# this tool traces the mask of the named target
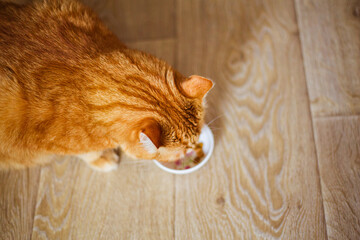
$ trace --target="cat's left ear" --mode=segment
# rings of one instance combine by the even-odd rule
[[[157,150],[161,145],[161,128],[157,121],[153,119],[146,119],[142,121],[140,128],[139,138],[139,142],[141,143],[145,150],[149,152],[151,154],[155,153]]]
[[[214,85],[214,83],[210,80],[206,78],[197,75],[193,75],[191,76],[180,83],[181,88],[186,96],[190,97],[191,98],[199,98],[203,99],[205,96]]]

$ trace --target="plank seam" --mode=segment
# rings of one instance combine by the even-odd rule
[[[175,233],[176,227],[176,177],[177,176],[173,175],[173,192],[174,190],[173,197],[173,239],[175,240],[176,238],[176,231]]]
[[[300,55],[301,53],[302,66],[305,78],[306,93],[308,102],[307,105],[310,116],[311,123],[312,139],[314,144],[316,161],[316,170],[318,177],[318,182],[320,190],[321,204],[323,215],[323,220],[325,224],[325,238],[328,239],[328,231],[326,219],[326,215],[324,206],[322,184],[319,166],[319,159],[318,152],[315,139],[314,124],[314,118],[311,110],[309,94],[309,88],[307,80],[308,80],[308,76],[306,72],[304,60],[303,42],[302,39],[301,29],[299,25],[299,17],[298,10],[299,12],[298,3],[297,5],[298,0],[294,0],[295,19],[299,34],[298,37],[300,44],[300,51],[301,49]]]
[[[178,0],[174,0],[175,11],[174,12],[174,26],[175,30],[174,57],[174,68],[178,69],[178,65],[179,61],[178,56],[179,58],[179,26],[178,28],[179,20],[178,22],[180,8],[179,7],[180,4]],[[176,184],[177,178],[174,174],[173,179],[173,185],[174,183],[173,192],[174,190],[173,199],[173,239],[175,240],[176,238],[176,195],[177,191]]]
[[[33,219],[31,228],[32,230],[30,236],[30,240],[32,240],[32,238],[34,231],[35,218],[36,214],[38,199],[40,189],[41,177],[42,176],[43,166],[40,166],[40,168],[38,180],[38,184],[36,196],[35,200],[34,209]],[[52,161],[54,161],[53,159]]]
[[[345,114],[343,115],[330,115],[316,116],[315,115],[314,120],[324,120],[329,119],[346,118],[353,118],[360,117],[360,114]]]

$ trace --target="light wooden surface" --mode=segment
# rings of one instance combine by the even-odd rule
[[[360,239],[360,145],[360,116],[353,117],[324,119],[317,119],[315,122],[315,129],[316,143],[318,147],[318,152],[319,166],[322,184],[322,189],[328,234],[329,239]]]
[[[163,172],[152,164],[142,161],[135,162],[123,157],[121,165],[118,170],[110,173],[102,173],[91,170],[83,163],[76,159],[69,159],[56,162],[49,166],[42,169],[35,213],[32,239],[171,239],[173,235],[174,203],[173,199],[174,193],[174,177]]]
[[[116,34],[130,46],[149,52],[168,61],[186,75],[197,74],[206,76],[216,81],[216,86],[207,97],[208,112],[206,118],[213,130],[216,141],[214,153],[208,164],[197,172],[183,176],[174,176],[162,171],[149,161],[134,161],[123,155],[119,169],[110,173],[95,172],[75,158],[59,159],[48,166],[22,171],[0,172],[0,239],[306,239],[360,239],[360,208],[359,203],[360,163],[359,71],[360,3],[352,0],[315,1],[287,0],[270,1],[194,0],[119,1],[111,0],[101,1],[83,0],[93,8]]]
[[[292,1],[264,1],[253,5],[246,1],[224,1],[220,0],[207,5],[207,1],[178,1],[178,68],[183,72],[189,74],[196,72],[212,78],[216,81],[216,86],[209,100],[209,114],[214,117],[221,115],[214,156],[206,168],[191,175],[176,178],[176,209],[175,236],[179,239],[256,239],[260,238],[305,239],[325,239],[325,225],[314,143],[303,68],[294,7]]]
[[[360,74],[360,0],[330,0],[326,1],[310,0],[296,0],[299,26],[301,39],[303,50],[304,62],[312,111],[314,116],[356,114],[360,114],[360,82],[359,78]]]
[[[0,172],[0,239],[30,239],[33,225],[36,200],[39,182],[40,167],[19,171]]]

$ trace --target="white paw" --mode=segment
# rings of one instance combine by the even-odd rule
[[[106,162],[104,163],[100,166],[92,164],[89,164],[92,169],[103,172],[109,172],[117,169],[119,164],[115,162]]]
[[[120,158],[119,153],[120,155],[120,150],[118,149],[108,149],[103,151],[100,157],[93,161],[87,163],[91,166],[90,167],[98,171],[107,172],[112,171],[118,168],[119,162],[120,162]]]

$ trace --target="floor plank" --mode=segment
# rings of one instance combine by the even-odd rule
[[[360,239],[360,145],[360,116],[340,118],[326,118],[316,119],[315,124],[316,142],[318,154],[323,195],[326,220],[329,239]]]
[[[38,191],[38,187],[40,172],[40,167],[23,170],[0,171],[0,239],[30,239],[33,225],[33,221],[35,209],[36,199]]]
[[[312,112],[314,116],[347,115],[360,113],[360,2],[357,0],[296,0],[301,39],[306,73]]]
[[[66,159],[57,161],[47,167],[42,169],[38,196],[37,201],[32,239],[171,239],[173,235],[173,199],[174,191],[173,176],[162,171],[149,161],[135,161],[124,157],[118,170],[108,173],[95,172],[78,159]]]
[[[326,239],[325,224],[309,106],[299,38],[293,2],[289,1],[243,1],[178,1],[177,25],[179,38],[177,58],[178,68],[185,74],[201,74],[211,78],[217,83],[208,100],[208,113],[211,118],[220,117],[216,122],[216,145],[213,156],[205,167],[198,172],[185,176],[176,176],[176,196],[175,239]]]
[[[124,0],[105,0],[101,1],[93,0],[81,0],[87,5],[93,9],[113,32],[116,33],[119,38],[124,41],[155,40],[153,39],[171,38],[175,37],[176,33],[175,22],[175,0],[154,0],[150,1],[146,0],[134,0],[130,1]]]

